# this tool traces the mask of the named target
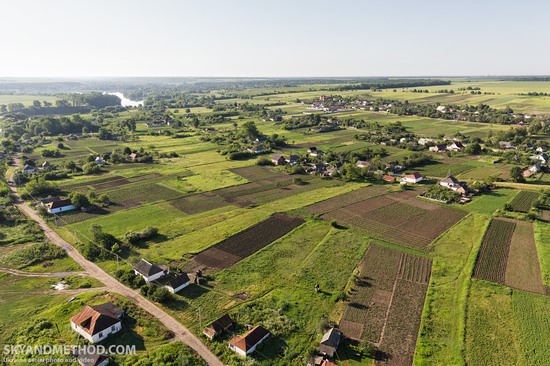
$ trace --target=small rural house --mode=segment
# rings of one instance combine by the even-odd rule
[[[524,178],[528,178],[537,173],[541,171],[541,166],[539,162],[537,162],[531,166],[527,168],[522,171],[522,175]]]
[[[252,329],[242,336],[236,337],[229,341],[229,348],[239,355],[245,357],[255,351],[258,345],[262,343],[271,333],[266,329],[261,326],[257,326]]]
[[[182,289],[188,286],[191,282],[189,276],[185,273],[182,274],[171,279],[168,282],[165,286],[171,293],[176,293],[180,291]]]
[[[537,148],[536,151],[537,152],[542,153],[547,151],[548,149],[548,147],[546,146],[541,146]]]
[[[418,144],[423,145],[427,145],[425,144],[430,143],[434,141],[434,139],[430,138],[421,138],[418,140]]]
[[[309,155],[314,157],[319,155],[320,151],[315,147],[309,147],[307,151]]]
[[[276,165],[283,165],[287,163],[287,161],[285,157],[279,154],[274,154],[271,159],[271,162]]]
[[[169,273],[168,269],[155,265],[151,263],[144,259],[141,259],[134,268],[135,275],[141,275],[146,282],[154,281],[163,277]]]
[[[42,169],[48,169],[52,168],[52,164],[50,162],[46,161],[41,165]]]
[[[440,181],[440,185],[444,187],[448,187],[450,188],[457,185],[460,185],[460,181],[453,176],[452,175],[448,175],[448,176]]]
[[[514,147],[512,143],[508,141],[499,141],[499,143],[498,144],[501,149],[513,149]]]
[[[203,333],[206,337],[212,340],[217,336],[230,329],[235,323],[231,317],[227,314],[226,314],[213,322],[209,325],[204,328]]]
[[[36,172],[36,168],[30,165],[25,165],[22,170],[22,173],[26,175],[27,174],[31,174]]]
[[[266,152],[267,151],[263,146],[259,145],[257,146],[248,148],[247,150],[252,153],[257,154],[261,154]]]
[[[533,160],[537,160],[540,161],[541,164],[547,164],[549,160],[549,158],[547,154],[545,153],[540,154],[531,156],[532,161]]]
[[[438,106],[436,109],[437,111],[441,113],[445,113],[447,112],[447,108],[444,106]]]
[[[109,360],[108,356],[105,355],[100,353],[87,353],[85,352],[78,355],[77,360],[80,366],[106,366],[109,364]]]
[[[47,210],[49,213],[54,214],[60,213],[68,211],[75,210],[76,206],[72,204],[71,200],[67,198],[68,199],[61,199],[55,200],[46,204]]]
[[[96,164],[100,165],[100,166],[105,164],[105,160],[99,156],[97,156],[94,161]]]
[[[404,175],[403,178],[401,180],[402,183],[417,183],[423,180],[423,176],[418,172],[413,172],[415,173]]]
[[[341,335],[340,331],[335,328],[331,328],[324,334],[320,343],[319,350],[320,353],[325,355],[331,358],[333,357],[337,349],[341,339]]]
[[[371,162],[367,161],[365,161],[359,160],[358,162],[357,160],[356,166],[359,168],[366,168],[371,169],[373,168],[373,164]]]
[[[429,151],[436,152],[446,152],[447,148],[448,147],[444,144],[437,144],[437,145],[430,147],[429,146]]]
[[[459,141],[453,141],[453,143],[448,146],[447,149],[447,150],[454,151],[461,151],[464,147],[464,145]]]
[[[297,155],[290,155],[288,161],[290,165],[294,165],[298,164],[299,160],[299,156]]]
[[[382,179],[386,182],[389,183],[395,183],[396,181],[396,177],[391,175],[383,175]]]
[[[81,311],[70,319],[72,329],[94,344],[106,339],[110,334],[114,334],[118,332],[122,329],[121,319],[124,313],[122,309],[109,302],[100,305],[92,306],[87,306]]]
[[[464,196],[467,192],[467,188],[466,184],[461,182],[453,176],[452,175],[448,175],[448,176],[440,181],[440,185],[444,187],[450,188],[452,190]]]
[[[135,161],[138,157],[139,156],[135,153],[133,153],[129,154],[129,156],[130,160]]]

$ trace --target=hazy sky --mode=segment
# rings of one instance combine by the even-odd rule
[[[291,76],[464,75],[550,74],[550,47],[548,21],[550,1],[542,0],[452,0],[405,0],[401,1],[345,0],[253,0],[0,0],[0,76]]]

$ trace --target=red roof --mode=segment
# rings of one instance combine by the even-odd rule
[[[405,176],[406,178],[417,179],[422,177],[422,175],[418,172],[414,172],[414,173],[406,175]]]
[[[260,342],[265,336],[270,334],[269,331],[261,326],[256,326],[248,332],[242,336],[234,338],[228,342],[232,345],[246,352]]]

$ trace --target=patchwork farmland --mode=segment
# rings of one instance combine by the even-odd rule
[[[321,202],[308,207],[307,210],[315,214],[321,214],[324,219],[336,221],[343,224],[350,224],[366,230],[378,238],[399,244],[426,250],[430,243],[466,215],[464,211],[435,204],[415,198],[419,192],[411,191],[389,193],[382,187],[377,187],[369,187]]]
[[[491,222],[485,233],[482,244],[475,266],[473,276],[476,278],[506,285],[510,287],[541,294],[545,294],[546,290],[543,284],[540,266],[536,248],[532,223],[504,218],[494,218]]]
[[[219,269],[228,268],[244,258],[248,257],[302,224],[304,220],[300,218],[292,217],[282,214],[275,214],[266,220],[252,226],[235,235],[232,236],[200,253],[192,259],[192,268],[200,267],[200,269]]]
[[[369,341],[379,348],[377,363],[392,365],[411,365],[425,296],[431,273],[431,260],[403,253],[373,244],[368,249],[360,264],[358,277],[354,282],[350,299],[340,322],[340,328],[346,336],[352,339]]]

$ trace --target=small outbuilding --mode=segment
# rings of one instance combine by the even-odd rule
[[[324,334],[320,343],[319,350],[320,353],[332,358],[336,352],[341,339],[341,332],[335,328],[331,328]]]
[[[287,163],[287,161],[285,157],[279,154],[274,154],[271,159],[272,163],[276,165],[283,165]]]
[[[171,293],[176,293],[188,286],[191,282],[189,277],[186,272],[182,274],[177,276],[169,280],[165,286]]]
[[[204,328],[203,333],[205,336],[211,340],[230,329],[235,323],[231,317],[227,314],[216,320],[209,325]]]

